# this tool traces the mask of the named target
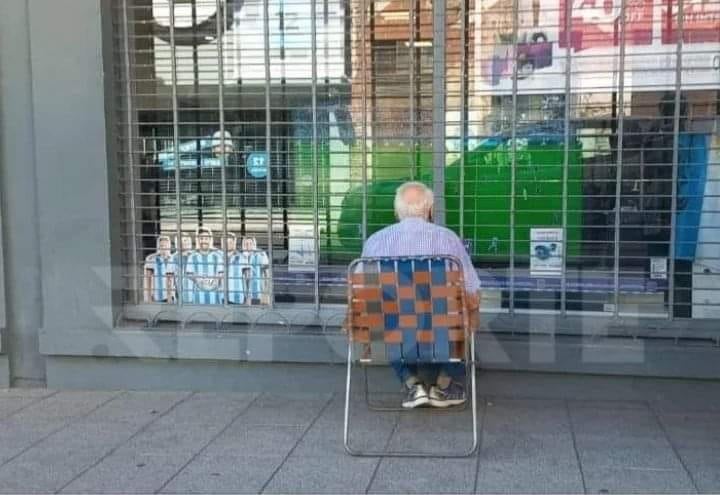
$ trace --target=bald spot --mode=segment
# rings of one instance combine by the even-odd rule
[[[411,205],[416,205],[421,204],[424,200],[424,191],[419,187],[415,186],[411,186],[404,190],[402,194],[403,199],[406,204]]]

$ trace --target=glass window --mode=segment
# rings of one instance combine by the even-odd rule
[[[188,315],[200,306],[220,318],[230,309],[341,312],[345,300],[344,271],[369,235],[394,221],[392,205],[395,188],[405,180],[420,180],[433,187],[438,197],[437,219],[461,235],[481,276],[485,309],[488,313],[578,315],[584,318],[653,318],[667,323],[686,318],[697,327],[720,316],[720,3],[716,0],[611,0],[603,2],[558,0],[447,1],[441,18],[430,1],[316,0],[128,0],[115,7],[115,62],[118,69],[118,177],[122,186],[127,310],[151,315],[188,306]]]

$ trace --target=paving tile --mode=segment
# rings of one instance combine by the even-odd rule
[[[668,442],[662,445],[641,442],[629,442],[623,445],[610,441],[604,447],[595,442],[591,447],[585,448],[578,443],[578,450],[583,468],[592,469],[620,469],[625,468],[683,470],[682,464]]]
[[[570,433],[559,435],[515,433],[513,434],[484,432],[480,454],[477,490],[481,492],[521,493],[546,492],[568,493],[582,491],[582,480]]]
[[[429,458],[385,458],[381,461],[375,478],[369,490],[370,493],[473,493],[477,460],[475,456],[467,458],[451,459]]]
[[[195,459],[182,470],[161,492],[165,493],[259,493],[261,489],[284,460],[284,456],[260,457],[237,457],[224,454],[219,456],[213,455],[202,455]]]
[[[243,423],[248,424],[281,425],[308,425],[313,421],[331,398],[330,394],[316,395],[279,395],[263,396],[257,399],[243,415]]]
[[[63,489],[62,493],[108,493],[112,494],[131,493],[154,493],[186,464],[190,457],[185,453],[143,453],[130,450],[121,450],[110,456],[75,480]]]
[[[578,409],[607,410],[623,410],[627,409],[634,410],[648,410],[648,405],[646,401],[632,400],[570,400],[566,402],[571,410]]]
[[[678,448],[678,453],[690,474],[701,492],[720,493],[720,446],[714,447],[688,447]]]
[[[101,457],[107,448],[102,446],[93,448],[61,448],[47,446],[42,448],[32,449],[0,468],[0,493],[13,493],[19,491],[27,493],[54,493]]]
[[[536,463],[518,459],[513,460],[484,455],[480,459],[476,493],[525,493],[529,494],[542,493],[562,494],[569,493],[575,494],[583,492],[582,478],[576,463],[549,458],[536,457]]]
[[[86,422],[123,422],[139,424],[144,424],[153,420],[190,395],[186,392],[165,392],[161,391],[149,392],[127,391],[82,419]]]
[[[19,392],[10,393],[8,390],[12,391],[14,389],[8,389],[4,390],[0,389],[0,421],[37,402],[54,393],[53,391],[49,391],[42,389],[30,389],[33,393]]]
[[[208,454],[219,455],[226,453],[235,457],[250,456],[256,457],[261,456],[286,455],[295,445],[302,436],[306,428],[301,426],[253,425],[240,424],[236,423],[207,447]]]
[[[108,422],[103,424],[95,422],[79,422],[70,425],[45,439],[6,464],[0,466],[0,491],[9,485],[4,481],[22,479],[30,466],[36,475],[28,479],[27,489],[33,491],[56,491],[94,464],[113,449],[125,442],[144,425],[125,422]]]
[[[337,455],[342,456],[347,455],[343,442],[343,424],[338,422],[324,423],[318,420],[305,435],[295,449],[295,454],[303,456],[318,456]],[[351,447],[361,451],[376,450],[383,450],[387,444],[395,419],[377,421],[374,426],[367,423],[352,422],[349,434]]]
[[[565,405],[560,401],[512,400],[498,400],[488,399],[485,409],[484,422],[484,429],[492,433],[516,433],[520,432],[544,434],[562,434],[568,432],[570,428]]]
[[[266,488],[265,492],[270,493],[363,493],[369,484],[379,459],[352,457],[348,455],[320,456],[306,456],[293,454],[282,466]]]
[[[720,448],[720,414],[712,413],[659,413],[658,416],[666,431],[668,436],[676,447],[681,447],[710,448],[715,447]]]
[[[181,425],[156,422],[133,438],[123,448],[149,453],[186,452],[195,452],[204,446],[216,435],[221,431],[224,426],[215,424],[205,425],[196,425],[192,427]]]
[[[694,486],[684,470],[640,469],[628,468],[624,469],[583,469],[587,493],[647,493],[651,494],[660,493],[674,493],[679,494],[696,493]]]
[[[600,409],[572,408],[570,412],[573,428],[577,437],[585,436],[608,437],[663,437],[664,435],[653,413],[648,410],[616,409]]]
[[[25,409],[12,417],[19,420],[32,422],[51,421],[67,421],[79,416],[85,415],[106,402],[121,395],[121,392],[83,391],[63,391],[42,400],[32,407]]]
[[[387,447],[389,451],[402,452],[425,452],[440,455],[450,455],[471,451],[473,442],[472,431],[472,417],[469,409],[462,411],[441,411],[430,409],[423,409],[404,412],[399,414],[399,420]],[[478,419],[478,431],[481,426]]]
[[[231,393],[196,393],[185,400],[171,411],[163,418],[163,422],[182,425],[203,424],[227,424],[232,418],[245,411],[257,396],[257,394]]]
[[[55,421],[42,421],[26,422],[13,417],[0,423],[0,464],[2,464],[37,442],[61,428],[66,423]]]

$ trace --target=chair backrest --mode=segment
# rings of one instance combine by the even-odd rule
[[[361,359],[365,361],[374,360],[372,342],[383,342],[387,361],[401,360],[410,363],[423,363],[457,361],[465,358],[465,342],[469,332],[469,319],[465,299],[464,280],[461,262],[457,258],[447,255],[442,256],[361,258],[350,263],[348,271],[348,332],[353,341],[364,345]]]

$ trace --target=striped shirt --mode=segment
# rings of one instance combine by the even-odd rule
[[[188,260],[193,251],[188,250],[183,252],[181,256],[178,252],[173,253],[172,258],[173,264],[173,268],[175,275],[175,289],[178,301],[180,297],[180,290],[179,277],[176,273],[182,273],[182,285],[184,289],[182,294],[183,300],[186,303],[192,302],[192,283],[187,276],[184,275],[187,270]]]
[[[263,251],[245,251],[246,261],[246,267],[249,268],[249,292],[248,297],[255,299],[259,299],[263,293],[265,282],[263,275],[263,269],[269,265],[269,260],[267,254]]]
[[[144,269],[152,272],[153,282],[152,300],[156,302],[163,302],[167,301],[169,297],[169,293],[167,285],[168,276],[174,272],[174,264],[172,256],[163,256],[159,253],[153,253],[146,257]]]
[[[228,289],[228,302],[236,304],[241,304],[245,302],[245,282],[243,272],[247,265],[247,261],[245,255],[240,252],[236,251],[228,254],[228,272],[226,277]]]
[[[214,250],[203,253],[198,251],[192,252],[189,256],[187,261],[186,272],[187,277],[192,281],[192,298],[189,302],[193,304],[202,304],[204,305],[221,303],[221,293],[222,289],[219,277],[224,273],[224,257],[222,251]]]
[[[451,230],[419,218],[409,218],[384,228],[370,236],[366,241],[362,253],[362,257],[405,256],[450,255],[457,257],[462,263],[466,288],[467,292],[474,293],[480,289],[479,279],[476,271],[461,239]]]

